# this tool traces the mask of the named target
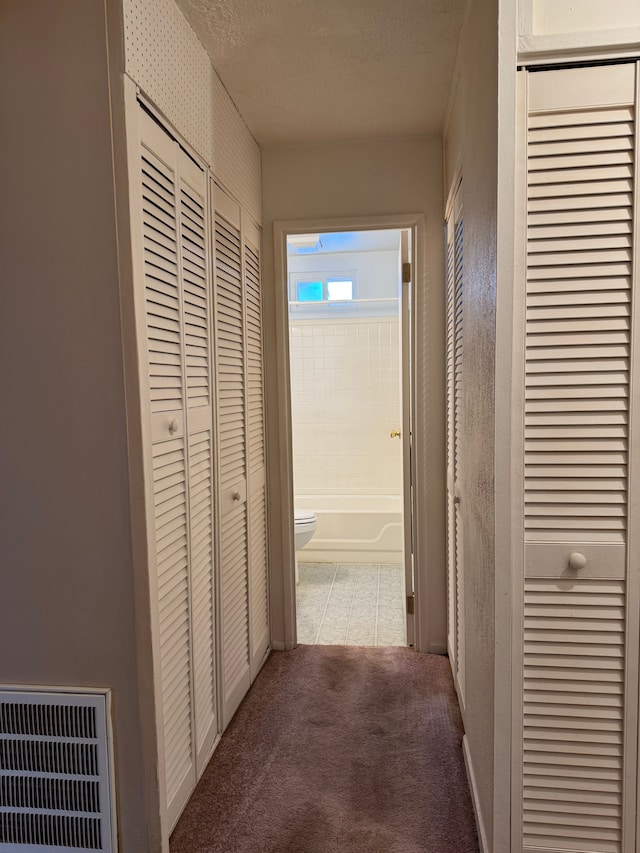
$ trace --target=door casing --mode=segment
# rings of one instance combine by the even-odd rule
[[[270,559],[272,578],[271,614],[272,646],[276,650],[291,649],[297,645],[296,624],[293,470],[289,356],[287,265],[286,238],[290,235],[323,232],[405,229],[411,230],[411,257],[414,300],[419,298],[418,289],[424,278],[425,219],[423,214],[397,214],[393,215],[278,221],[273,223],[275,287],[275,338],[271,346],[277,372],[277,392],[275,399],[267,400],[267,405],[277,406],[276,418],[269,420],[272,430],[276,422],[280,451],[278,463],[270,465],[269,476],[279,478],[281,498],[278,507],[270,507],[270,523],[274,535],[269,536],[271,544],[277,543],[278,553],[272,548]],[[429,571],[425,554],[420,553],[419,537],[414,537],[414,564],[415,628],[414,647],[419,651],[446,651],[428,648],[427,611],[426,605]],[[415,531],[420,506],[419,488],[414,488],[411,523]],[[411,314],[411,362],[415,364],[416,328],[416,311]],[[425,473],[416,471],[416,453],[412,453],[410,477],[417,487]],[[411,409],[415,411],[415,370],[411,377]]]

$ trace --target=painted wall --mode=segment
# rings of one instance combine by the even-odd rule
[[[155,726],[147,711],[149,659],[144,657],[145,623],[136,623],[123,369],[105,13],[104,0],[4,0],[0,12],[0,111],[2,118],[0,241],[2,309],[0,313],[0,383],[3,415],[0,419],[0,681],[4,683],[112,688],[114,701],[115,754],[122,853],[158,853],[158,828],[147,816],[157,808],[156,780],[147,749]],[[112,60],[118,62],[118,39]]]
[[[343,252],[326,252],[317,254],[289,255],[288,262],[289,273],[329,272],[333,273],[353,271],[356,276],[356,294],[358,299],[398,298],[399,260],[399,233],[398,235],[398,247],[395,251]],[[290,298],[295,300],[295,293],[290,290]]]
[[[494,392],[496,281],[497,109],[497,0],[471,0],[459,48],[458,78],[453,91],[452,111],[444,142],[445,174],[449,182],[460,163],[463,177],[464,244],[464,297],[462,455],[460,466],[465,608],[466,708],[464,718],[469,754],[476,782],[477,804],[487,840],[487,850],[492,850],[494,713],[494,601],[495,584],[494,475]]]
[[[212,65],[210,58],[174,0],[121,0],[124,12],[124,33],[126,72],[210,167],[221,184],[260,223],[262,215],[260,150]]]
[[[445,519],[443,318],[444,314],[442,250],[442,149],[440,137],[318,145],[270,147],[263,149],[263,200],[265,319],[271,341],[276,333],[274,289],[285,285],[274,281],[273,228],[274,220],[367,216],[421,212],[426,215],[425,265],[416,271],[416,316],[419,343],[415,365],[417,391],[415,453],[421,481],[416,484],[417,510],[421,521],[417,533],[422,561],[416,568],[423,578],[429,566],[429,586],[422,584],[419,604],[428,615],[428,637],[423,638],[423,648],[446,650],[445,557]],[[269,424],[270,504],[276,507],[282,504],[282,452],[278,411],[287,403],[278,397],[277,372],[273,346],[267,350],[267,395]],[[283,575],[274,571],[272,581],[272,617],[276,643],[286,618]],[[282,566],[282,533],[275,522],[270,529],[273,567]]]

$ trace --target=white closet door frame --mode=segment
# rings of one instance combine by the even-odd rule
[[[511,779],[512,819],[511,849],[535,849],[523,845],[523,700],[524,610],[525,580],[552,575],[547,565],[538,567],[532,549],[525,557],[525,503],[524,490],[525,426],[523,390],[525,386],[525,325],[527,250],[527,153],[530,74],[524,70],[517,74],[516,171],[514,321],[513,329],[514,403],[512,411],[512,458],[517,466],[518,487],[513,492],[512,530],[514,535],[512,669],[512,775]],[[640,476],[640,429],[631,425],[628,446],[628,522],[624,565],[598,568],[590,575],[596,578],[617,577],[625,586],[626,597],[624,646],[625,734],[622,774],[623,786],[621,840],[619,850],[624,853],[636,849],[636,835],[640,829],[635,819],[638,792],[637,775],[639,611],[640,604],[639,549],[637,523],[640,507],[640,490],[637,484]],[[637,235],[639,216],[639,186],[638,67],[636,63],[635,187],[634,216],[636,232],[631,289],[632,302],[630,372],[634,379],[630,386],[628,410],[632,418],[638,407],[640,357],[638,343],[633,338],[640,330],[640,299],[638,273],[640,242]],[[598,109],[598,80],[593,85],[583,84],[569,106],[562,104],[563,95],[549,76],[550,103],[560,110]],[[555,72],[538,71],[536,84],[546,85],[541,76]],[[550,543],[547,550],[554,561],[558,547]],[[603,87],[603,104],[618,103],[607,99],[606,87]],[[597,545],[585,545],[585,550],[596,554]],[[555,848],[547,846],[549,853],[555,853]],[[619,103],[629,102],[622,96]],[[566,847],[556,848],[563,853]]]

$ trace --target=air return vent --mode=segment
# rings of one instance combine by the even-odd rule
[[[86,694],[21,690],[0,690],[0,853],[45,853],[49,851],[101,851],[113,853],[115,837],[112,821],[112,805],[110,771],[110,740],[108,728],[108,692]]]

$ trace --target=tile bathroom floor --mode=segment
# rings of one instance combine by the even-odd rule
[[[297,618],[298,642],[305,644],[382,646],[393,645],[406,645],[404,579],[402,566],[398,564],[368,564],[304,563],[299,564],[299,581],[297,587]]]

